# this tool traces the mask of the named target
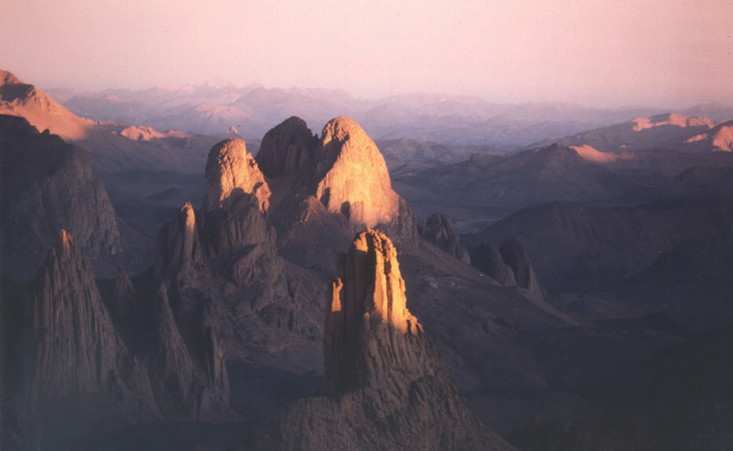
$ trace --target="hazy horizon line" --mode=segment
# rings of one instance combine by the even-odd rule
[[[200,82],[177,84],[152,84],[144,86],[122,86],[114,85],[103,88],[91,88],[78,85],[58,85],[40,88],[48,92],[66,90],[75,91],[79,94],[97,94],[109,91],[118,91],[140,92],[151,90],[171,91],[172,92],[205,87],[243,89],[257,87],[268,90],[275,90],[330,91],[347,96],[354,100],[364,102],[385,100],[390,98],[415,96],[444,97],[451,99],[468,99],[479,100],[491,105],[564,105],[580,107],[587,109],[610,110],[631,110],[650,109],[679,110],[689,109],[702,106],[719,106],[733,108],[733,103],[721,101],[711,101],[701,100],[692,102],[685,105],[675,105],[662,103],[614,104],[599,102],[595,103],[576,101],[570,99],[536,100],[523,99],[507,100],[493,100],[486,95],[478,94],[452,93],[437,91],[417,90],[382,94],[362,95],[355,94],[346,89],[338,87],[310,86],[282,86],[268,85],[258,80],[246,82],[236,82],[231,80],[217,79],[208,79]],[[20,77],[25,83],[37,85]]]

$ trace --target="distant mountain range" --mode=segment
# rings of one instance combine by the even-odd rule
[[[489,145],[502,152],[550,138],[559,138],[595,128],[621,122],[631,117],[648,116],[665,112],[659,108],[634,108],[608,109],[590,108],[570,103],[540,103],[498,104],[474,97],[427,94],[407,94],[368,100],[355,98],[342,91],[318,89],[283,88],[266,88],[257,84],[243,86],[223,86],[201,85],[171,89],[155,88],[135,91],[120,89],[92,92],[54,88],[49,91],[69,109],[78,115],[99,120],[149,125],[161,129],[177,129],[199,134],[220,135],[234,129],[244,138],[258,138],[285,118],[294,115],[304,118],[307,122],[322,123],[333,117],[346,114],[357,120],[377,139],[397,139],[404,138],[455,145]],[[721,104],[707,104],[674,111],[679,114],[709,117],[713,122],[733,118],[733,106]]]

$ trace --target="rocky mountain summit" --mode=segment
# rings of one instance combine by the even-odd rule
[[[246,193],[254,195],[257,200],[260,211],[267,211],[269,204],[270,190],[253,156],[247,152],[245,142],[239,139],[232,139],[220,142],[210,151],[205,170],[207,181],[207,193],[204,203],[204,209],[208,211],[230,207],[232,203],[236,202],[238,197]]]
[[[377,227],[386,231],[396,240],[413,240],[416,235],[416,222],[405,201],[394,192],[385,161],[376,145],[357,122],[345,117],[332,118],[323,128],[320,139],[313,135],[303,120],[293,117],[283,122],[265,135],[257,159],[273,192],[271,217],[279,236],[279,245],[285,255],[307,266],[318,265],[335,257],[335,252],[322,253],[302,247],[306,243],[324,240],[332,241],[335,248],[348,245],[350,235],[367,227]]]
[[[405,285],[400,273],[396,250],[390,240],[382,232],[368,231],[357,235],[348,253],[341,255],[338,261],[338,278],[332,282],[330,292],[330,310],[327,315],[324,348],[326,363],[325,383],[320,394],[297,402],[267,426],[254,440],[256,449],[430,449],[508,449],[512,448],[472,416],[452,383],[436,350],[424,335],[423,327],[406,306]]]

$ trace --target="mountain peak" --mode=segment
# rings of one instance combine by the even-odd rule
[[[0,70],[0,113],[24,117],[40,131],[48,129],[52,133],[57,134],[65,139],[76,140],[85,138],[93,122],[76,116],[41,90],[30,84],[25,83],[13,74],[7,71]]]
[[[316,170],[317,183],[316,196],[329,212],[341,213],[351,221],[364,223],[368,227],[373,227],[380,223],[389,223],[399,215],[399,198],[391,187],[391,182],[386,164],[382,155],[374,142],[357,122],[345,117],[339,117],[330,121],[324,126],[321,138],[322,158]]]
[[[276,177],[283,175],[293,177],[304,172],[309,172],[309,168],[314,164],[314,153],[317,141],[313,136],[305,121],[298,117],[294,116],[287,119],[266,133],[262,141],[257,157],[257,161],[263,173],[268,177]]]
[[[220,208],[228,208],[236,202],[238,198],[245,194],[253,195],[257,199],[260,211],[266,211],[269,207],[270,189],[253,156],[247,152],[245,142],[240,139],[228,139],[220,142],[212,147],[208,157],[205,171],[208,184],[206,198],[204,204],[205,210],[212,210]]]
[[[0,86],[16,84],[24,83],[20,79],[11,72],[0,69]]]

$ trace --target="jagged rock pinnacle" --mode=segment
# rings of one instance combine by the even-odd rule
[[[208,211],[220,208],[228,208],[240,197],[245,194],[251,194],[257,198],[259,209],[264,212],[269,208],[270,189],[254,158],[247,152],[245,142],[239,139],[231,139],[222,141],[213,146],[209,154],[205,172],[208,184],[207,193],[204,204],[204,209]]]
[[[27,349],[28,355],[33,356],[34,376],[23,383],[29,383],[39,402],[60,399],[69,394],[96,393],[105,396],[114,394],[111,400],[118,412],[132,413],[141,408],[150,412],[156,412],[149,382],[141,363],[131,355],[116,331],[96,285],[92,269],[79,247],[69,233],[62,229],[59,234],[60,242],[52,248],[31,285],[29,300],[32,310],[32,349]]]
[[[365,384],[381,384],[396,367],[404,367],[402,371],[412,371],[408,366],[421,360],[416,356],[407,336],[422,336],[422,327],[418,320],[410,313],[406,306],[405,285],[400,273],[396,250],[390,240],[381,232],[370,230],[357,235],[348,254],[339,258],[338,271],[339,277],[333,282],[331,288],[332,298],[325,331],[326,382],[327,390],[336,392]],[[393,348],[378,355],[373,352],[373,340],[379,341],[384,338]],[[426,368],[413,368],[420,371]]]
[[[425,335],[419,322],[407,309],[404,282],[400,274],[396,251],[388,237],[381,232],[369,230],[357,235],[348,253],[338,258],[338,277],[331,285],[330,308],[327,315],[324,348],[326,364],[325,385],[321,395],[298,401],[256,436],[250,446],[255,449],[292,449],[309,450],[332,449],[428,449],[432,450],[471,449],[513,449],[471,414],[449,377],[439,355]]]

